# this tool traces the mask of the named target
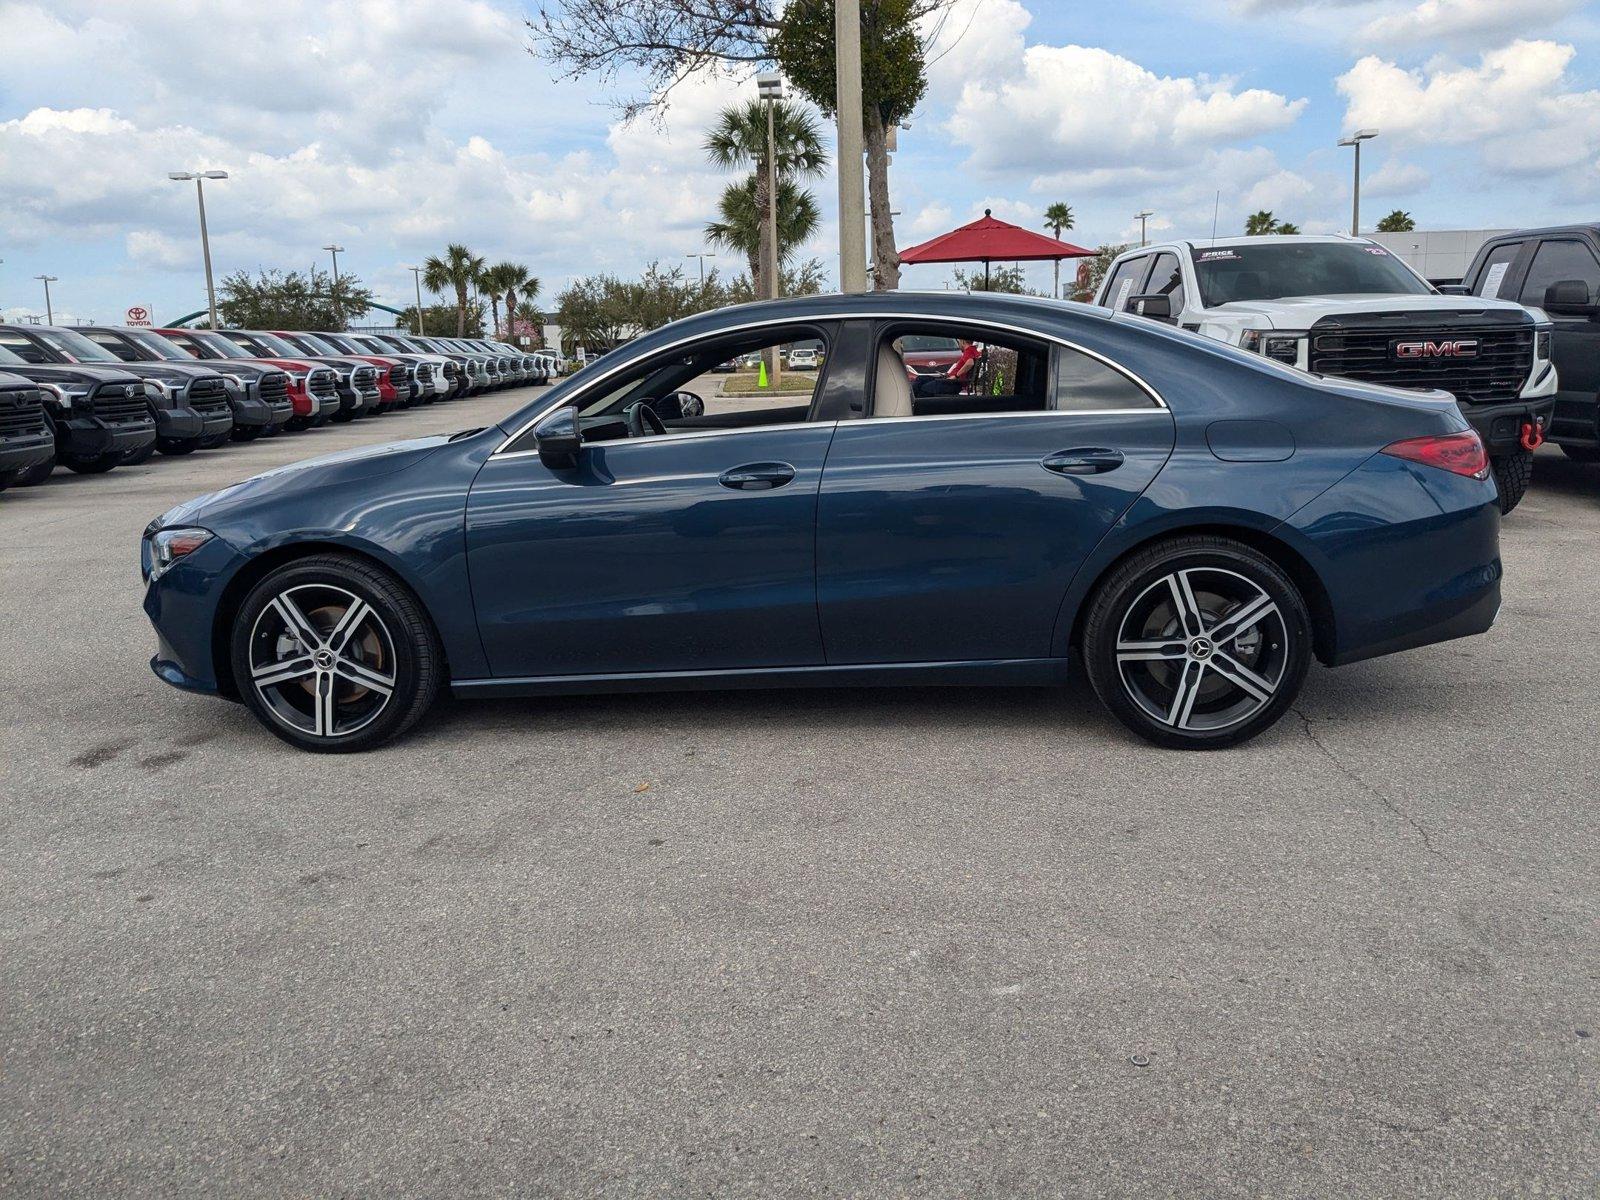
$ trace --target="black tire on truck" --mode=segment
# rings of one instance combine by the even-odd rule
[[[1508,454],[1491,457],[1491,467],[1499,494],[1499,506],[1502,514],[1507,514],[1514,509],[1523,497],[1532,479],[1534,455],[1529,451],[1520,450]]]

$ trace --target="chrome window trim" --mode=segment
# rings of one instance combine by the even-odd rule
[[[1062,346],[1088,356],[1131,380],[1152,399],[1158,410],[1170,410],[1163,397],[1138,374],[1095,351],[1057,335],[992,319],[942,316],[896,310],[885,312],[844,312],[808,313],[801,316],[773,317],[694,334],[634,356],[590,380],[583,382],[573,393],[538,411],[500,444],[489,458],[521,457],[538,452],[534,450],[512,451],[507,449],[556,409],[581,403],[581,398],[609,379],[649,359],[697,341],[771,327],[825,321],[868,320],[921,320],[973,326],[1013,333]],[[1110,409],[1106,410],[1044,410],[1036,415],[1098,415],[1104,412],[1141,412],[1145,409]],[[901,418],[876,418],[899,421],[1024,415],[1013,412]],[[747,432],[741,429],[664,435],[670,439]],[[757,426],[748,431],[783,428],[787,425]],[[803,425],[818,425],[808,421]]]

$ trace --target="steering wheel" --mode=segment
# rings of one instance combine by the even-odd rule
[[[648,399],[640,399],[626,406],[622,413],[629,437],[634,438],[666,434],[666,428],[663,421],[651,405]]]

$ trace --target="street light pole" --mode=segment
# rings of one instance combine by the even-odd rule
[[[416,290],[416,333],[419,337],[423,335],[423,310],[420,283],[421,267],[415,266],[405,267],[413,273]]]
[[[774,120],[775,105],[783,99],[782,79],[776,72],[767,72],[757,76],[759,97],[765,103],[767,128],[766,153],[768,209],[766,220],[767,228],[767,243],[763,269],[766,279],[767,298],[776,299],[780,291],[777,211],[778,197]],[[782,367],[781,356],[776,347],[766,350],[769,359],[768,378],[769,387],[775,391],[779,390]]]
[[[1141,229],[1140,240],[1140,247],[1147,245],[1147,219],[1155,214],[1149,210],[1144,210],[1134,215],[1140,222]]]
[[[54,275],[42,274],[34,277],[43,282],[47,312],[47,324],[53,325],[53,311],[50,290],[50,284],[59,280]]]
[[[867,291],[863,147],[863,121],[860,0],[835,0],[836,105],[837,125],[840,258],[840,291],[848,293]]]
[[[337,258],[339,253],[343,252],[345,248],[336,244],[329,244],[321,247],[332,254],[333,280],[333,303],[336,322],[342,329],[344,325],[339,299],[339,275]]]
[[[205,179],[224,180],[229,177],[226,171],[207,171],[203,172],[168,172],[168,179],[175,181],[193,180],[196,184],[199,217],[208,299],[209,327],[215,329],[218,325],[213,274],[203,193],[203,183]]]
[[[703,291],[705,284],[705,259],[709,257],[716,257],[716,252],[691,252],[685,255],[686,258],[695,258],[699,260],[699,266],[700,284]]]
[[[1351,237],[1359,236],[1360,222],[1360,177],[1361,143],[1366,140],[1370,140],[1378,136],[1379,130],[1373,128],[1357,130],[1353,135],[1339,140],[1337,144],[1342,147],[1347,146],[1354,148]]]

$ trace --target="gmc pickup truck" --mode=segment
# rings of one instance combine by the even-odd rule
[[[1533,454],[1549,427],[1558,385],[1551,354],[1551,322],[1545,313],[1508,300],[1443,294],[1382,246],[1362,238],[1269,235],[1265,236],[1157,243],[1125,253],[1113,261],[1095,299],[1097,305],[1173,324],[1311,372],[1400,388],[1440,390],[1450,393],[1488,450],[1504,513],[1519,503],[1531,479]]]

